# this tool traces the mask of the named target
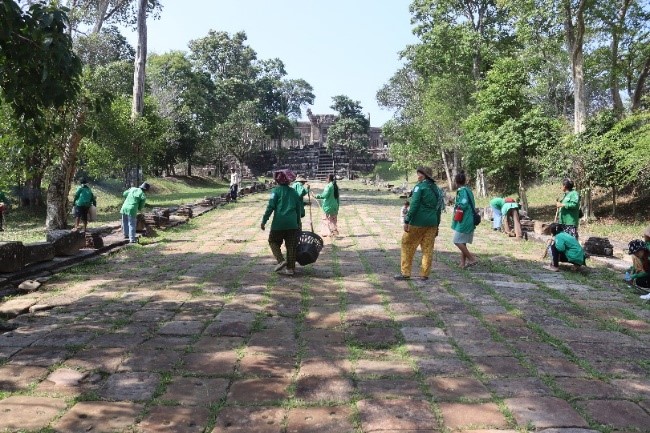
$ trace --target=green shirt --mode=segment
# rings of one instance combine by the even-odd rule
[[[81,207],[90,207],[91,204],[96,206],[96,198],[89,187],[86,185],[82,185],[77,188],[74,197],[74,205]]]
[[[300,220],[304,213],[304,208],[302,200],[296,191],[291,187],[287,185],[279,185],[273,189],[270,195],[266,211],[261,222],[265,226],[273,212],[273,220],[271,226],[271,230],[285,230],[298,229],[300,226]]]
[[[440,217],[438,209],[438,196],[433,188],[439,188],[432,182],[426,179],[415,184],[410,204],[409,209],[404,223],[419,227],[437,227],[440,223]]]
[[[559,208],[559,223],[563,224],[568,225],[578,226],[579,218],[579,204],[580,200],[578,192],[573,190],[565,193],[565,194],[561,201],[563,207]]]
[[[490,207],[495,208],[501,210],[501,209],[505,202],[504,198],[500,197],[494,197],[489,203]]]
[[[316,196],[317,199],[323,199],[322,207],[324,212],[328,215],[334,215],[338,214],[339,206],[339,200],[334,197],[334,186],[333,182],[329,182],[326,186],[322,193]]]
[[[303,183],[301,182],[294,182],[292,186],[293,190],[294,188],[298,194],[301,198],[307,195],[309,191],[309,189],[305,187]]]
[[[457,192],[455,204],[454,206],[463,210],[463,220],[458,222],[452,219],[452,223],[451,228],[456,231],[462,233],[470,233],[474,231],[475,227],[474,222],[474,218],[472,210],[472,205],[474,202],[474,195],[468,187],[461,187]]]
[[[128,190],[124,191],[123,196],[126,198],[121,209],[121,214],[129,215],[130,216],[135,217],[139,211],[140,211],[144,208],[146,200],[146,196],[144,192],[141,188],[137,187],[133,187]]]
[[[5,194],[1,191],[0,192],[0,203],[5,203],[5,205],[9,204],[9,201]]]
[[[555,237],[555,246],[557,250],[565,255],[570,263],[581,265],[585,265],[585,255],[582,247],[574,237],[564,232],[560,232]]]

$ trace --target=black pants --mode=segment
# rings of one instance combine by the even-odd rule
[[[230,194],[232,201],[236,201],[237,200],[238,190],[238,185],[236,184],[230,186]]]
[[[284,242],[287,252],[286,256],[287,268],[291,270],[295,270],[296,254],[296,249],[298,242],[298,235],[300,231],[297,229],[292,229],[288,230],[270,230],[268,241],[272,252],[278,263],[280,263],[285,260],[282,254],[281,247],[282,243]]]
[[[552,261],[552,266],[557,267],[559,266],[559,262],[569,262],[569,261],[564,253],[559,252],[556,247],[554,243],[549,247],[550,249]]]
[[[650,288],[650,277],[643,277],[641,278],[637,278],[635,281],[636,286],[644,288]]]

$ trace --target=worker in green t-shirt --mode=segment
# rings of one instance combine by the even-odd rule
[[[583,249],[577,239],[565,232],[560,224],[554,223],[549,226],[553,238],[549,246],[549,251],[551,255],[551,264],[545,268],[556,272],[560,270],[559,265],[560,262],[567,262],[572,264],[578,268],[585,265],[585,254]]]

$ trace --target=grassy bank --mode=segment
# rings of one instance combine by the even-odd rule
[[[168,177],[151,179],[147,180],[152,186],[147,195],[147,208],[160,207],[168,207],[197,202],[205,197],[218,195],[228,190],[228,184],[217,182],[215,178],[197,177]],[[46,233],[44,228],[45,216],[45,208],[30,209],[26,208],[18,208],[14,206],[12,210],[6,214],[6,223],[5,232],[0,232],[0,241],[13,241],[36,242],[45,240]],[[123,202],[122,194],[124,189],[121,183],[117,181],[102,181],[88,184],[97,197],[98,221],[89,223],[89,227],[97,227],[120,221],[119,212]],[[71,203],[76,188],[76,184],[71,191],[70,198]],[[74,220],[71,214],[68,220],[70,225],[74,225]]]
[[[611,190],[603,189],[595,189],[593,199],[596,219],[580,226],[581,239],[585,239],[589,236],[607,237],[611,240],[626,243],[631,239],[640,238],[644,230],[650,223],[650,200],[629,194],[618,197],[616,216],[612,216],[612,209]],[[561,181],[537,184],[528,190],[529,214],[531,218],[548,222],[553,221],[556,210],[555,204],[557,199],[562,197]],[[400,185],[405,181],[405,175],[404,171],[391,170],[391,162],[379,162],[372,173],[362,176],[373,181],[377,175],[384,182]],[[476,197],[478,207],[487,207],[492,194],[487,197]],[[409,172],[409,185],[413,186],[415,182],[414,172]],[[446,188],[447,184],[444,179],[440,179],[439,185]],[[377,189],[374,186],[368,188]],[[518,197],[515,193],[512,197]]]

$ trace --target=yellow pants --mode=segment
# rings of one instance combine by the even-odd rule
[[[428,277],[431,270],[435,240],[438,233],[438,227],[421,227],[409,226],[409,232],[404,232],[401,243],[401,274],[405,276],[411,276],[412,263],[416,250],[420,245],[422,253],[422,260],[420,272],[420,276],[424,277]]]

